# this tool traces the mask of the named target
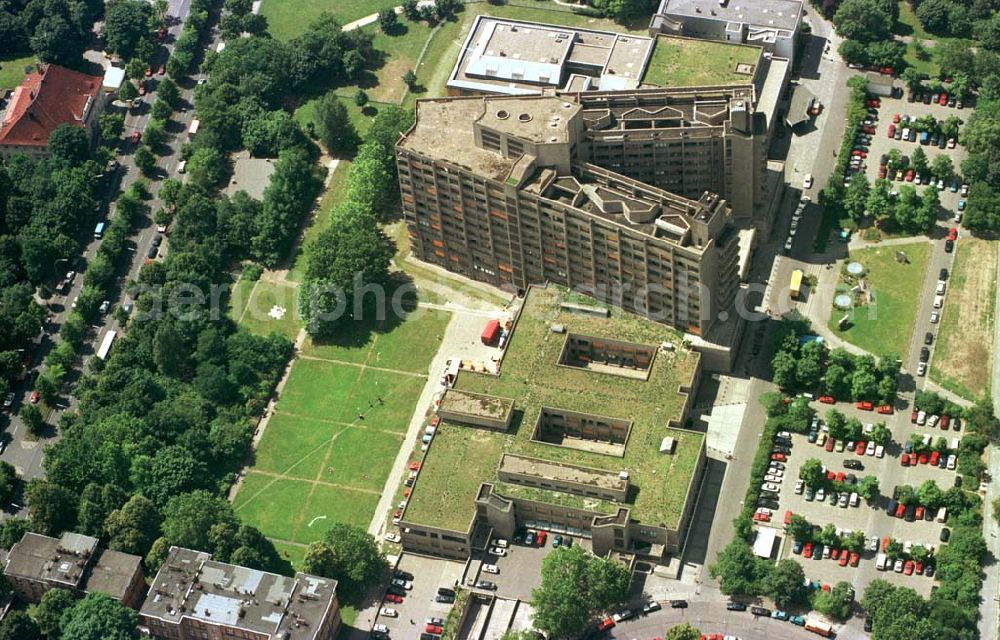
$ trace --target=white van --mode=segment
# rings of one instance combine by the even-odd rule
[[[959,447],[959,443],[960,441],[958,437],[953,437],[951,440],[950,445],[950,449],[954,451],[957,451]]]
[[[954,454],[948,455],[947,466],[947,470],[954,470],[956,467],[957,456]]]
[[[876,566],[877,570],[882,571],[886,570],[887,566],[887,557],[885,553],[878,553],[876,560]]]
[[[941,507],[938,511],[936,518],[937,523],[945,523],[947,519],[947,510],[945,507]]]
[[[187,161],[186,160],[182,160],[178,165],[178,173],[183,174],[186,172],[186,165]]]
[[[946,283],[942,280],[938,280],[936,288],[936,295],[942,295],[945,293]]]
[[[933,305],[935,309],[940,309],[943,305],[943,296],[941,295],[936,295],[934,299]]]

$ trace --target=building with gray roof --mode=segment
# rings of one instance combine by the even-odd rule
[[[653,16],[650,25],[650,34],[664,33],[747,44],[759,45],[767,52],[794,61],[795,46],[803,12],[803,2],[799,0],[661,0],[658,10]]]
[[[294,578],[211,560],[210,554],[172,546],[166,560],[154,579],[140,612],[140,626],[153,638],[171,640],[241,638],[252,640],[332,640],[339,632],[341,621],[335,581],[298,572]]]

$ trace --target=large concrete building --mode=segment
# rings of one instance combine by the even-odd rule
[[[48,144],[49,136],[60,125],[66,124],[83,128],[92,142],[98,137],[98,120],[106,105],[108,97],[102,89],[103,81],[101,77],[92,76],[52,64],[27,74],[19,86],[15,88],[6,108],[0,115],[0,158],[9,159],[14,153],[22,153],[34,158],[45,158],[49,155]]]
[[[584,539],[596,555],[622,554],[660,564],[678,556],[683,548],[705,463],[705,435],[684,429],[700,375],[700,354],[678,347],[679,334],[662,325],[619,310],[612,310],[558,287],[530,287],[516,320],[497,375],[462,370],[444,399],[458,391],[461,411],[438,412],[439,423],[418,472],[412,472],[413,487],[399,524],[405,551],[464,560],[495,538],[511,538],[520,527],[533,527]]]
[[[731,224],[731,210],[724,199],[707,190],[692,200],[599,166],[589,158],[641,175],[655,174],[659,156],[682,167],[686,140],[656,139],[655,120],[682,117],[678,109],[669,106],[655,112],[643,109],[640,95],[633,110],[618,106],[618,96],[602,95],[587,103],[563,97],[477,97],[418,101],[415,125],[396,146],[404,213],[415,257],[472,278],[514,291],[547,281],[586,291],[599,299],[658,319],[690,334],[704,335],[732,307],[738,286],[738,235]],[[709,118],[739,110],[739,96],[722,90],[710,110],[700,114],[690,98],[692,117]],[[627,128],[622,120],[647,128],[648,139],[633,144],[621,142]],[[719,122],[719,127],[753,127],[751,118],[736,115],[736,125]],[[730,157],[735,153],[720,146],[705,152]],[[661,177],[683,183],[685,174]],[[622,156],[624,149],[635,149],[638,157]]]
[[[158,640],[333,640],[340,630],[341,620],[335,580],[298,573],[292,578],[211,560],[211,554],[171,546],[167,558],[154,579],[139,615],[141,631]]]
[[[46,592],[54,588],[64,588],[80,595],[93,592],[104,592],[130,608],[138,608],[145,588],[141,557],[110,550],[99,550],[97,538],[66,531],[59,539],[29,532],[9,550],[5,567],[5,576],[15,594],[24,602],[37,603]]]
[[[767,52],[794,61],[795,49],[803,12],[803,2],[799,0],[662,0],[650,23],[650,34],[665,33],[737,43],[759,45]]]

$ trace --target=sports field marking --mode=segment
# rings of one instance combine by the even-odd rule
[[[300,355],[299,358],[305,360],[309,360],[325,362],[356,367],[363,369],[371,369],[371,370],[404,375],[419,378],[427,378],[426,374],[404,371],[388,368],[374,366],[366,364],[358,365],[360,364],[345,361],[306,355]]]
[[[342,489],[375,495],[381,495],[381,492],[374,490],[339,484],[317,479],[311,480],[303,478],[291,477],[284,474],[280,474],[272,472],[255,470],[254,473],[258,475],[279,480],[283,479],[304,482],[310,484],[316,484],[326,486],[333,488]]]
[[[307,526],[311,528],[314,523],[320,520],[324,520],[328,518],[327,517],[326,515],[317,516],[310,520],[310,521]]]

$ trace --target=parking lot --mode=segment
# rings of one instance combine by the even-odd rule
[[[898,541],[938,548],[943,524],[924,520],[910,522],[887,515],[885,508],[895,486],[909,484],[915,489],[926,480],[933,479],[943,492],[954,485],[955,472],[924,464],[901,467],[902,446],[914,431],[935,438],[942,436],[951,438],[958,434],[910,423],[910,412],[881,415],[857,409],[853,404],[839,403],[836,408],[849,419],[857,417],[863,424],[885,422],[893,435],[893,442],[886,447],[883,459],[866,455],[860,456],[848,451],[826,451],[825,446],[809,443],[805,435],[792,434],[792,453],[787,458],[780,488],[777,509],[771,519],[771,526],[782,528],[785,511],[801,515],[813,524],[822,527],[829,524],[845,532],[860,530],[868,541],[873,535],[881,541],[886,535]],[[858,506],[840,507],[816,500],[807,501],[804,495],[793,492],[801,467],[809,458],[817,458],[829,471],[855,474],[858,480],[870,474],[879,479],[881,494],[871,507],[861,499]],[[815,581],[830,584],[843,580],[853,584],[859,594],[873,578],[880,577],[928,595],[933,583],[931,578],[915,574],[908,576],[890,571],[880,572],[875,567],[876,552],[869,550],[867,544],[857,567],[842,566],[830,559],[809,559],[799,556],[807,577]],[[781,557],[792,557],[793,540],[787,539],[781,547]],[[812,405],[821,419],[831,407],[814,401]],[[865,466],[861,471],[843,467],[845,460],[859,461]]]
[[[552,535],[547,535],[546,545],[542,547],[511,543],[506,549],[506,555],[498,556],[489,553],[475,556],[470,566],[468,583],[485,580],[497,584],[496,593],[499,597],[531,601],[531,591],[541,584],[541,564],[545,557],[553,550]],[[483,564],[494,564],[499,571],[498,575],[482,571]],[[574,544],[581,544],[581,539],[574,538]]]
[[[413,574],[412,587],[400,603],[383,603],[383,607],[388,607],[396,611],[397,617],[379,615],[375,623],[388,626],[390,638],[416,638],[423,629],[427,619],[431,617],[447,618],[451,604],[435,602],[438,588],[443,587],[453,588],[460,583],[465,567],[464,563],[424,557],[411,554],[402,554],[397,570]]]

